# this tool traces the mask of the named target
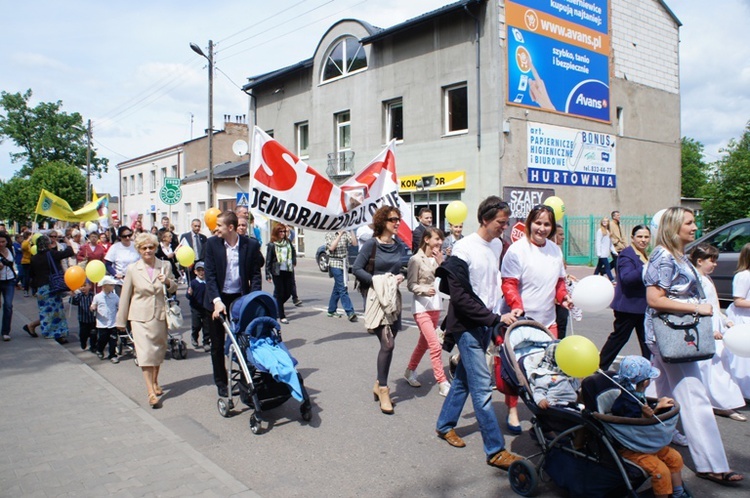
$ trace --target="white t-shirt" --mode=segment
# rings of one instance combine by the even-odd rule
[[[115,271],[115,275],[125,275],[127,267],[131,264],[139,260],[140,256],[133,242],[128,246],[123,245],[121,242],[114,243],[107,252],[104,259],[112,263]],[[118,284],[122,286],[122,279],[118,280]]]
[[[750,270],[745,270],[738,273],[733,277],[732,290],[732,297],[737,297],[746,299],[750,299]],[[750,308],[746,308],[736,307],[733,302],[728,309],[728,314],[730,319],[737,323],[746,323],[750,322]]]
[[[511,245],[503,258],[501,273],[504,278],[515,278],[519,280],[519,289],[526,316],[531,318],[546,326],[554,324],[556,320],[555,299],[555,292],[558,279],[565,277],[565,272],[561,249],[549,239],[542,248],[531,243],[524,237]]]
[[[500,293],[498,277],[499,262],[502,251],[502,242],[498,239],[492,239],[489,243],[476,233],[473,233],[456,242],[452,250],[452,255],[458,257],[468,264],[470,280],[473,291],[477,294],[488,309],[494,309]]]

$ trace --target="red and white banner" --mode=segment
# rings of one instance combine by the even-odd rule
[[[312,230],[326,231],[349,230],[371,223],[374,212],[382,205],[399,206],[398,186],[393,141],[359,173],[339,187],[305,163],[260,129],[255,126],[250,167],[250,198],[249,209],[266,217],[284,223]]]

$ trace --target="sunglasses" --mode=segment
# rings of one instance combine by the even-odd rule
[[[131,238],[132,236],[132,234],[124,234],[120,236],[121,240],[123,238]]]
[[[48,238],[53,239],[53,238],[56,239],[59,237],[56,235],[49,235]]]
[[[141,250],[155,250],[155,246],[151,245],[147,245],[149,246],[141,246]]]
[[[386,219],[388,220],[386,221],[393,223],[398,223],[402,220],[398,217],[391,217]]]
[[[533,206],[532,210],[545,210],[551,213],[554,213],[554,210],[550,206],[542,204],[536,204],[538,205]]]

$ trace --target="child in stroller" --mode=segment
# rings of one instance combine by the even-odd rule
[[[652,379],[656,378],[660,375],[660,371],[652,366],[648,360],[641,356],[627,356],[621,362],[619,372],[614,378],[624,389],[612,406],[612,415],[638,419],[642,418],[651,419],[656,414],[665,412],[674,407],[674,399],[663,397],[654,405],[648,403],[645,396],[645,391]],[[665,498],[670,495],[674,498],[690,498],[689,493],[684,489],[681,474],[683,463],[681,455],[667,444],[656,453],[649,453],[634,451],[625,447],[618,449],[618,453],[625,458],[646,469],[650,474],[655,498]]]

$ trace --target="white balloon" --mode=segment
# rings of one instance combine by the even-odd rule
[[[739,324],[727,329],[723,336],[724,346],[731,352],[737,356],[745,358],[750,358],[750,324],[746,323]]]
[[[614,289],[613,285],[606,277],[599,275],[590,275],[578,281],[575,285],[572,296],[572,300],[577,307],[584,311],[593,313],[601,311],[608,308],[614,296]]]
[[[662,209],[655,213],[650,222],[650,225],[652,240],[655,240],[656,234],[657,234],[660,221],[661,218],[666,211],[666,208]]]

